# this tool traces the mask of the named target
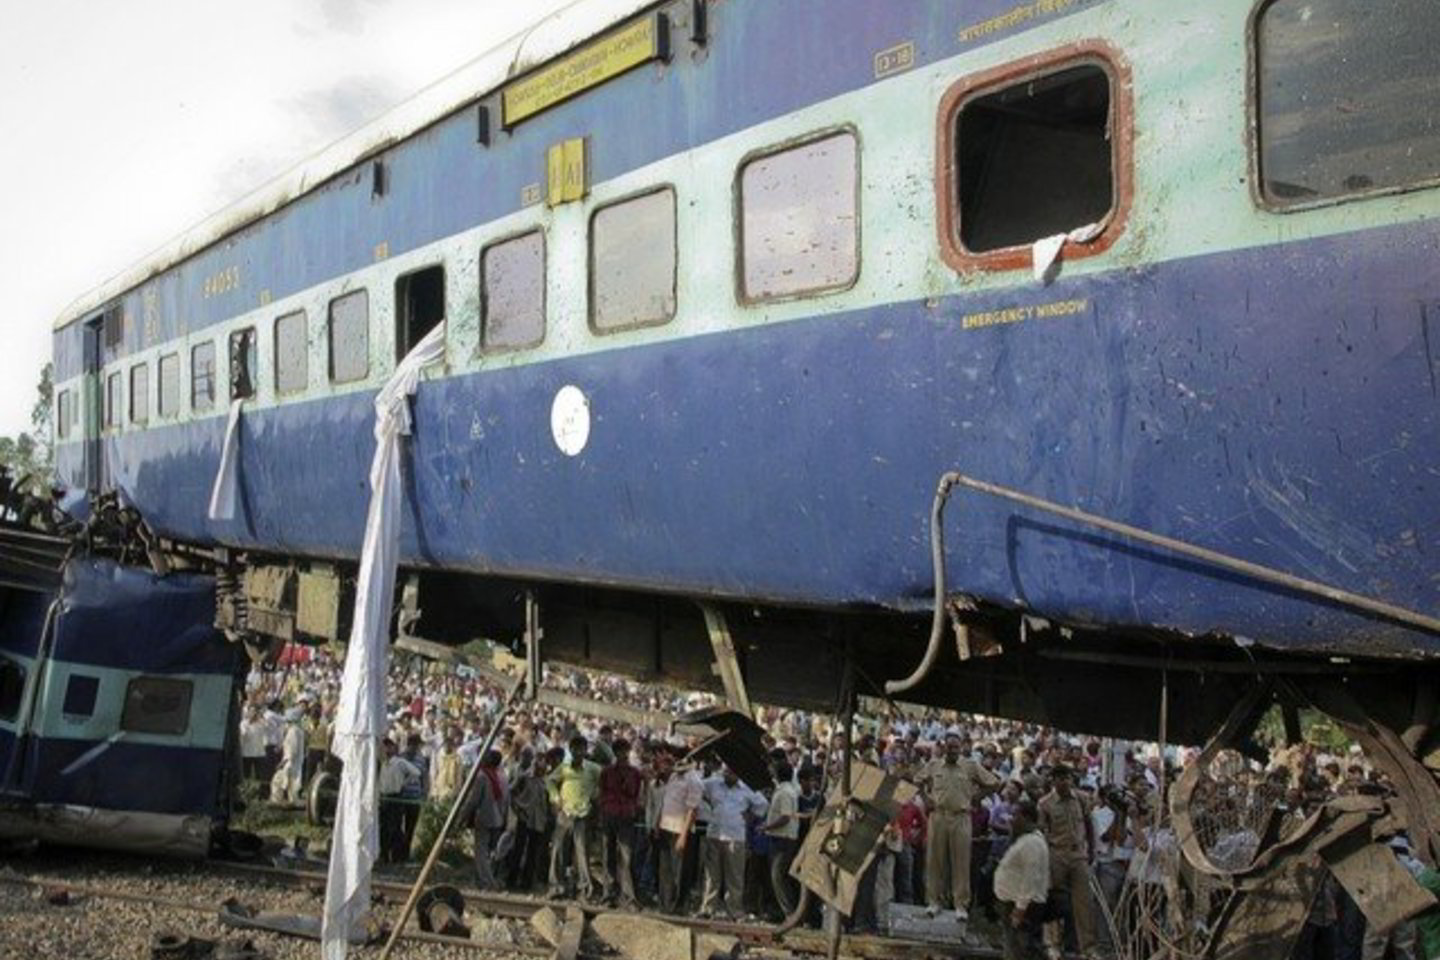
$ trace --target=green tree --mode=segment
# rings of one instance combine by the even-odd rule
[[[50,483],[53,471],[52,414],[54,389],[52,364],[47,363],[42,369],[37,389],[37,396],[31,411],[31,430],[12,437],[0,437],[0,462],[17,481],[27,481],[34,493],[44,495]]]

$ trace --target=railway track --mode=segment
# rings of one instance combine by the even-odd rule
[[[293,936],[224,927],[219,920],[222,903],[232,899],[266,912],[319,916],[326,877],[320,871],[218,861],[196,863],[56,852],[22,860],[0,861],[0,960],[52,955],[88,960],[146,957],[157,936],[167,934],[224,942],[250,940],[263,955],[274,960],[316,956],[316,944]],[[590,919],[610,911],[600,907],[512,894],[464,889],[466,922],[473,929],[471,940],[423,932],[412,923],[402,934],[396,957],[420,960],[494,960],[555,956],[555,949],[533,933],[528,920],[540,909],[579,906]],[[796,930],[777,943],[771,926],[646,914],[674,925],[736,938],[744,957],[771,960],[826,955],[829,940],[819,931]],[[920,960],[933,956],[983,960],[998,957],[998,951],[971,950],[875,936],[845,936],[840,943],[840,956],[877,960]],[[393,922],[410,887],[407,882],[377,877],[372,885],[377,898],[375,913],[380,922]],[[580,952],[577,960],[601,955]]]

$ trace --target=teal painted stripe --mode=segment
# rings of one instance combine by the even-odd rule
[[[189,722],[185,733],[175,736],[137,733],[120,730],[127,689],[132,680],[146,675],[130,671],[72,663],[50,661],[37,711],[35,735],[48,740],[118,741],[128,743],[220,750],[224,748],[233,680],[229,676],[212,674],[166,674],[164,679],[187,680],[193,684]],[[72,676],[93,677],[99,681],[94,711],[89,717],[67,715],[63,711],[65,694]]]

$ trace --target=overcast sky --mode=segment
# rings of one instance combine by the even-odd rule
[[[195,0],[44,0],[0,0],[0,275],[5,293],[4,348],[0,352],[0,435],[26,429],[40,369],[49,356],[51,324],[70,302],[202,219],[556,9],[569,0],[249,0],[242,4]]]

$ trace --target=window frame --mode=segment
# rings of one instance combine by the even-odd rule
[[[674,321],[680,312],[679,295],[679,277],[680,267],[679,230],[680,210],[678,190],[673,182],[666,181],[596,204],[588,214],[586,229],[586,267],[587,325],[594,336],[607,336],[633,330],[664,326]],[[674,257],[670,286],[674,307],[668,316],[659,320],[650,320],[600,327],[596,323],[595,252],[594,234],[596,220],[603,211],[643,198],[669,192],[672,202],[672,246]]]
[[[55,438],[57,442],[69,441],[72,432],[71,411],[74,401],[74,396],[71,389],[66,388],[57,391],[55,402]]]
[[[273,386],[276,396],[291,396],[305,393],[310,387],[309,361],[310,335],[307,312],[303,307],[275,317],[272,324],[272,352],[274,357],[273,370]],[[281,380],[282,356],[280,347],[281,323],[299,316],[301,329],[304,335],[303,363],[305,376],[303,384],[297,387],[283,387]]]
[[[858,126],[852,123],[841,123],[815,130],[749,151],[742,156],[736,166],[732,187],[733,196],[732,239],[734,254],[734,289],[737,304],[747,307],[816,298],[852,290],[858,283],[864,269],[864,213],[863,208],[864,148],[865,143]],[[777,295],[749,296],[746,291],[745,279],[744,208],[744,173],[753,162],[846,134],[850,135],[855,143],[854,207],[855,211],[855,268],[846,282]]]
[[[102,405],[102,431],[119,431],[123,429],[125,421],[125,414],[128,408],[126,402],[126,376],[124,370],[110,367],[104,374],[104,401]],[[119,384],[112,393],[111,384]]]
[[[189,350],[190,389],[189,394],[190,412],[195,413],[208,413],[216,408],[218,397],[218,379],[219,367],[216,340],[210,339],[197,343],[191,344]],[[208,405],[201,407],[196,402],[196,352],[206,347],[210,348],[210,397]]]
[[[1290,214],[1382,197],[1391,196],[1440,187],[1440,173],[1429,179],[1410,183],[1371,188],[1341,195],[1300,200],[1288,203],[1278,202],[1267,197],[1264,189],[1260,124],[1260,22],[1267,10],[1284,0],[1256,0],[1246,24],[1246,84],[1245,97],[1247,112],[1246,124],[1247,172],[1251,197],[1257,208],[1271,214]]]
[[[374,364],[371,354],[371,329],[374,315],[369,308],[369,298],[368,287],[359,287],[352,290],[348,290],[328,299],[326,306],[326,318],[325,325],[327,356],[327,370],[328,380],[331,386],[344,386],[352,384],[362,384],[369,381]],[[363,295],[365,303],[365,370],[360,376],[342,380],[336,377],[335,368],[334,305],[340,301],[358,295]]]
[[[127,401],[126,405],[128,412],[128,425],[143,427],[149,424],[150,418],[151,399],[149,362],[147,360],[132,364],[129,368]],[[137,416],[136,409],[136,374],[144,370],[145,390],[145,400],[143,416]]]
[[[160,355],[156,362],[156,409],[157,417],[161,420],[177,419],[182,409],[180,393],[183,388],[183,368],[179,350],[169,353]],[[167,414],[164,403],[165,396],[164,387],[164,365],[167,360],[173,360],[176,367],[176,395],[173,409]]]
[[[229,330],[225,342],[226,348],[226,393],[231,403],[237,400],[255,400],[259,397],[261,381],[260,374],[260,344],[257,324],[251,323]],[[254,359],[248,371],[248,379],[249,393],[237,394],[235,389],[236,385],[235,358],[236,354],[235,345],[236,340],[248,334],[252,348],[250,352]]]
[[[518,352],[537,348],[545,342],[549,333],[548,246],[547,230],[543,224],[535,224],[530,227],[496,237],[482,245],[479,252],[477,263],[480,304],[480,318],[477,342],[477,355],[492,356]],[[489,251],[504,244],[527,237],[533,234],[539,234],[541,246],[541,331],[538,339],[523,344],[487,347],[485,337],[489,306],[489,299],[486,286],[485,256]]]
[[[118,731],[143,735],[181,738],[188,735],[191,729],[195,698],[195,681],[188,677],[178,677],[163,675],[144,674],[131,677],[127,682],[121,708],[121,714],[117,726]],[[178,730],[168,729],[157,729],[153,726],[138,726],[132,725],[131,705],[133,693],[137,684],[145,683],[171,686],[177,688],[184,685],[184,726]]]
[[[450,330],[451,326],[449,312],[451,306],[450,289],[451,276],[447,261],[443,258],[407,270],[394,276],[391,286],[394,296],[393,325],[393,343],[395,362],[397,367],[414,347],[418,345],[423,336],[402,351],[401,344],[408,337],[411,319],[410,310],[402,301],[402,291],[408,295],[410,284],[414,277],[427,272],[438,270],[440,274],[443,314],[436,326],[444,329],[444,358],[448,361]]]
[[[1112,156],[1112,207],[1099,232],[1092,240],[1064,245],[1064,259],[1073,261],[1103,254],[1126,232],[1133,203],[1134,185],[1134,120],[1130,65],[1117,48],[1096,38],[1064,45],[959,78],[942,96],[937,115],[935,173],[938,240],[943,261],[958,273],[1030,270],[1033,266],[1033,242],[976,253],[965,248],[961,239],[958,155],[958,121],[960,112],[971,101],[1030,80],[1084,66],[1096,66],[1105,72],[1110,82],[1110,106],[1109,121]]]

